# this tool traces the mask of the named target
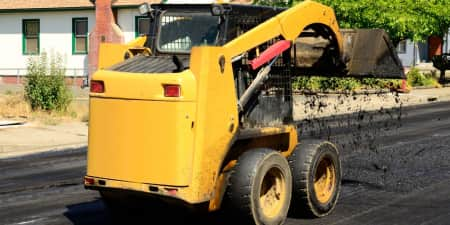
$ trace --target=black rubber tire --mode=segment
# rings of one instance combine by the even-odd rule
[[[306,140],[299,143],[293,153],[287,158],[292,171],[293,183],[292,197],[290,211],[290,216],[297,217],[322,217],[331,213],[335,207],[339,197],[341,186],[341,165],[337,148],[331,142],[320,140]],[[320,161],[324,159],[329,160],[334,165],[335,177],[335,185],[327,202],[320,202],[316,196],[316,191],[314,187],[315,174]]]
[[[291,198],[292,180],[290,169],[287,160],[280,153],[270,149],[253,149],[242,154],[238,159],[237,163],[233,169],[232,169],[224,200],[225,205],[229,212],[242,219],[239,224],[274,225],[278,225],[283,224],[286,219],[288,212]],[[265,215],[260,202],[260,196],[263,180],[271,178],[266,178],[266,174],[269,174],[269,171],[276,171],[284,181],[283,187],[281,188],[284,194],[278,195],[274,195],[281,199],[277,206],[273,216],[269,216]]]

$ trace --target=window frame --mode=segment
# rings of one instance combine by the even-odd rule
[[[75,55],[84,55],[88,54],[89,38],[89,22],[88,17],[75,17],[77,18],[72,18],[72,54]],[[76,37],[77,39],[76,32],[76,26],[75,26],[77,21],[86,21],[86,33],[84,38],[86,39],[86,43],[84,51],[77,51],[76,44]]]
[[[396,48],[397,54],[406,54],[407,52],[407,46],[408,42],[406,39],[404,40],[399,41]]]
[[[39,55],[40,53],[40,33],[41,35],[40,28],[40,19],[22,19],[22,54],[25,55]],[[31,53],[27,51],[27,44],[26,23],[28,22],[36,22],[38,23],[37,38],[37,52],[33,53]]]
[[[146,19],[150,20],[151,19],[147,16],[135,16],[135,38],[136,38],[140,37],[139,26],[139,20],[142,19]],[[151,24],[151,21],[149,21],[149,24]]]

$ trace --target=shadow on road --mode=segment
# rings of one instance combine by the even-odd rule
[[[112,211],[108,210],[108,209],[100,198],[94,201],[70,205],[66,206],[67,210],[63,215],[75,225],[89,225],[93,224],[100,225],[138,224],[150,224],[173,225],[185,224],[188,225],[211,225],[209,224],[223,225],[231,223],[222,213],[195,213],[175,207],[155,209],[155,207],[149,207],[141,206],[132,209],[124,208],[122,212]]]
[[[110,217],[106,210],[102,200],[99,198],[94,201],[76,204],[66,206],[67,210],[63,215],[70,220],[74,225],[85,225],[90,224],[103,225],[112,224]]]

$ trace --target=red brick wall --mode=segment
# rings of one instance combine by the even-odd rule
[[[428,56],[430,60],[434,55],[441,55],[442,53],[442,47],[443,41],[441,37],[437,36],[431,36],[428,41],[429,43]]]
[[[0,76],[0,83],[7,84],[21,84],[23,82],[23,78],[25,77],[21,76]]]
[[[123,35],[120,29],[116,24],[111,5],[113,1],[109,0],[95,0],[96,14],[96,24],[94,28],[89,37],[88,72],[90,77],[96,70],[98,63],[98,51],[100,43],[104,42],[111,43],[123,43],[124,41]]]

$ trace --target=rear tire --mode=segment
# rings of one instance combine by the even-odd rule
[[[292,180],[290,169],[287,160],[278,152],[268,149],[255,149],[244,153],[240,156],[235,167],[232,169],[230,178],[225,197],[225,205],[240,218],[244,220],[241,224],[272,225],[278,225],[283,224],[287,216],[288,211],[291,198]]]
[[[327,141],[319,140],[309,140],[300,142],[292,154],[288,159],[292,172],[293,179],[292,202],[290,209],[290,215],[297,217],[303,216],[312,217],[322,217],[327,215],[332,212],[335,207],[339,197],[341,181],[341,167],[338,150],[333,144]]]

